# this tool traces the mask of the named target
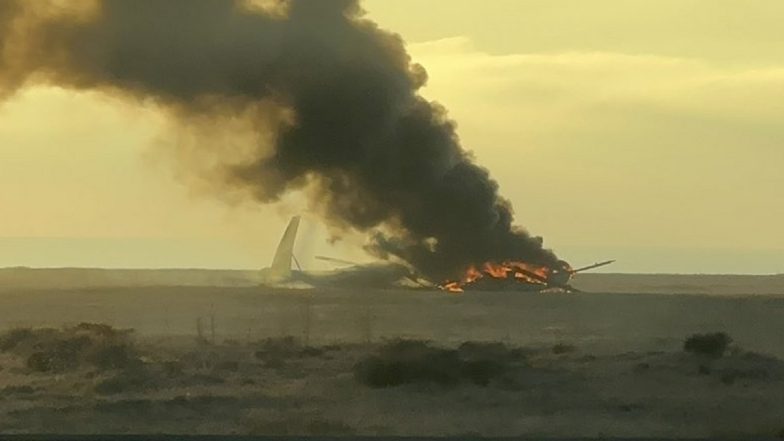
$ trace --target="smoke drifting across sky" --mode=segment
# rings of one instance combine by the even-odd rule
[[[247,189],[260,203],[274,202],[289,190],[306,189],[313,206],[331,226],[368,233],[370,250],[382,257],[397,256],[431,277],[450,277],[471,263],[517,259],[545,265],[557,265],[556,255],[542,247],[542,241],[514,225],[511,205],[498,194],[498,185],[461,145],[444,109],[417,94],[427,79],[424,69],[412,63],[400,38],[364,18],[356,0],[266,2],[266,8],[225,0],[111,0],[80,2],[78,10],[68,1],[0,0],[0,94],[7,95],[27,85],[46,83],[79,90],[95,90],[131,99],[155,102],[182,124],[201,124],[209,130],[232,130],[240,119],[253,134],[254,143],[242,155],[222,158],[223,174],[216,186],[227,184]],[[221,155],[232,154],[221,146],[204,141],[198,147]]]

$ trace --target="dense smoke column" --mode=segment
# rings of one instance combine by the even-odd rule
[[[292,114],[275,128],[273,152],[229,169],[229,184],[247,186],[260,202],[272,202],[291,189],[316,188],[312,202],[332,225],[367,232],[371,238],[370,249],[381,256],[398,256],[432,278],[452,277],[468,265],[489,260],[515,259],[555,266],[558,259],[542,246],[542,241],[513,226],[512,206],[499,196],[496,182],[461,148],[453,124],[439,105],[424,100],[417,92],[426,80],[424,70],[411,62],[401,39],[364,18],[356,0],[294,0],[287,2],[285,14],[277,15],[224,0],[102,0],[90,11],[57,10],[70,2],[53,3],[42,0],[0,0],[0,37],[3,41],[0,80],[6,94],[25,83],[42,82],[78,89],[91,89],[157,102],[178,117],[197,115],[220,117],[247,115],[244,111],[255,106],[275,106]]]

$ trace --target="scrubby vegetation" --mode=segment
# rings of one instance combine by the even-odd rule
[[[520,349],[511,349],[500,343],[465,343],[457,349],[448,349],[436,347],[428,342],[415,340],[396,340],[386,344],[375,354],[367,357],[356,364],[354,368],[355,378],[361,383],[374,388],[384,388],[413,383],[429,383],[444,386],[455,386],[461,383],[470,383],[486,387],[492,380],[500,377],[510,370],[513,364],[523,362],[525,357]]]
[[[76,326],[59,329],[47,328],[34,329],[28,328],[14,329],[0,336],[0,351],[10,353],[24,358],[26,367],[35,372],[50,372],[57,373],[74,370],[85,367],[93,367],[101,370],[124,369],[140,364],[140,361],[128,331],[117,330],[105,324],[82,323]]]
[[[97,383],[94,388],[95,392],[102,395],[110,395],[142,390],[151,389],[157,386],[155,377],[146,369],[135,369],[128,370],[102,380]]]
[[[274,370],[286,377],[305,377],[309,373],[299,366],[305,359],[322,355],[327,350],[302,345],[295,337],[267,338],[261,342],[242,344],[233,341],[223,345],[200,345],[195,349],[175,355],[171,354],[155,356],[148,354],[144,363],[124,369],[115,371],[97,381],[93,391],[101,395],[114,395],[164,389],[219,386],[236,382],[245,386],[263,383],[262,375],[269,375],[268,369]]]
[[[256,349],[254,353],[255,358],[261,361],[266,367],[278,369],[285,367],[288,361],[309,357],[317,357],[323,355],[327,350],[327,348],[320,348],[311,346],[303,345],[299,339],[291,336],[285,337],[269,338],[255,344]]]
[[[721,358],[725,353],[733,339],[724,332],[716,332],[718,333],[699,334],[695,334],[687,338],[684,343],[683,348],[686,352],[711,358]]]
[[[541,344],[524,349],[497,342],[469,342],[453,347],[422,340],[394,340],[376,343],[340,343],[313,347],[294,337],[196,343],[189,336],[137,338],[131,333],[103,325],[87,323],[58,329],[17,329],[0,334],[0,402],[6,409],[0,415],[0,431],[81,430],[84,426],[99,432],[114,432],[139,427],[146,431],[214,433],[229,425],[242,434],[336,436],[409,433],[396,431],[402,421],[420,418],[406,428],[420,428],[433,409],[438,409],[444,429],[433,433],[451,435],[482,424],[480,434],[514,434],[513,429],[497,429],[501,417],[515,422],[522,412],[549,425],[563,423],[562,417],[546,420],[564,409],[596,417],[596,393],[610,389],[612,396],[602,400],[600,411],[618,419],[646,423],[647,416],[680,409],[707,408],[718,402],[729,417],[761,400],[772,415],[784,383],[784,362],[772,356],[749,352],[729,343],[732,339],[711,334],[688,337],[681,352],[677,343],[674,351],[635,351],[590,355],[585,346]],[[778,428],[778,421],[762,411],[758,420],[746,419],[747,427]],[[641,398],[647,396],[662,397],[650,405]],[[485,424],[484,415],[502,415]],[[714,409],[699,416],[713,415]],[[357,386],[367,392],[357,394]]]
[[[577,350],[576,346],[564,343],[558,343],[552,347],[552,353],[558,355],[574,352]]]
[[[341,437],[354,435],[355,431],[352,427],[340,421],[336,421],[317,418],[311,418],[304,416],[295,415],[290,417],[274,420],[255,420],[251,423],[248,431],[253,435],[274,436],[282,436],[286,437],[298,435],[337,437]]]
[[[31,386],[27,385],[12,385],[4,387],[0,391],[0,396],[19,395],[29,395],[35,393],[35,389]]]
[[[294,358],[304,356],[316,356],[321,355],[324,351],[319,348],[303,345],[297,338],[290,336],[276,338],[270,338],[263,340],[257,344],[258,348],[255,354],[256,358],[262,359],[271,358],[279,359],[290,358]]]

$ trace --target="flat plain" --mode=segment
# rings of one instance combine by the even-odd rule
[[[288,290],[256,287],[252,272],[185,270],[160,271],[0,269],[0,429],[1,433],[158,433],[296,435],[373,435],[606,437],[784,436],[784,276],[695,276],[590,274],[576,281],[579,293],[471,292],[455,295],[425,290]],[[718,353],[686,351],[683,344],[690,336],[723,333],[733,340]]]

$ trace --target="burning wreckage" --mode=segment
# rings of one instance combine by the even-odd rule
[[[539,266],[517,261],[509,261],[498,264],[487,262],[480,267],[470,266],[465,272],[462,278],[457,281],[448,281],[438,286],[443,290],[453,293],[461,293],[467,288],[482,290],[514,290],[571,292],[576,291],[569,283],[575,274],[608,265],[614,263],[614,259],[579,268],[574,270],[566,261],[559,261],[558,267]]]
[[[335,288],[344,287],[382,288],[397,287],[439,289],[452,293],[461,293],[466,289],[492,291],[525,291],[568,292],[577,291],[569,285],[572,275],[611,264],[614,260],[605,261],[580,268],[574,270],[566,261],[559,261],[557,267],[539,266],[517,261],[510,261],[499,264],[487,262],[480,267],[470,266],[459,280],[440,283],[433,283],[410,266],[402,263],[382,262],[367,264],[360,264],[342,259],[315,255],[315,259],[341,265],[340,269],[327,272],[313,272],[303,270],[294,254],[294,247],[301,216],[293,216],[282,236],[271,264],[259,272],[259,281],[261,285],[283,287]]]

